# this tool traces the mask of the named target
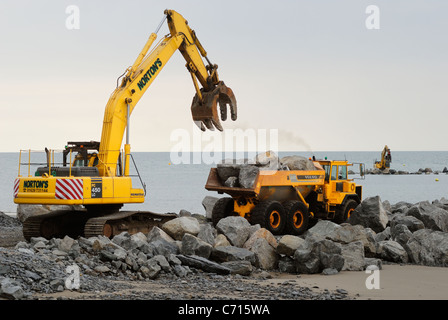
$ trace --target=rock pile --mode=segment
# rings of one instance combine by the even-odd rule
[[[245,159],[227,159],[217,165],[217,169],[218,175],[225,186],[230,187],[252,188],[256,177],[260,170],[316,170],[316,169],[312,161],[302,156],[286,156],[280,159],[272,150],[267,152],[258,154],[253,160]]]
[[[67,267],[74,265],[79,267],[82,278],[80,290],[103,290],[111,285],[106,279],[138,280],[157,279],[163,274],[176,278],[185,278],[200,271],[212,274],[250,276],[256,271],[273,270],[290,273],[321,273],[329,275],[345,270],[361,271],[371,264],[381,268],[383,263],[412,263],[424,265],[448,267],[448,200],[443,198],[432,203],[426,201],[413,204],[402,202],[391,205],[377,196],[365,199],[356,209],[346,223],[336,224],[327,220],[321,220],[299,237],[290,235],[274,236],[267,230],[257,225],[251,225],[242,217],[232,216],[221,219],[215,229],[209,221],[190,216],[186,213],[164,224],[161,228],[155,227],[147,234],[139,233],[131,235],[126,231],[110,239],[102,236],[89,238],[80,237],[76,239],[68,237],[57,239],[32,238],[30,242],[19,242],[14,249],[0,248],[0,296],[15,299],[27,298],[35,292],[55,292],[66,290]]]

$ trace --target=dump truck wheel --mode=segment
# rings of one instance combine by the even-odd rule
[[[211,218],[212,220],[213,226],[217,226],[216,225],[221,219],[231,215],[234,211],[234,202],[233,198],[225,197],[224,198],[220,198],[215,204],[212,210],[212,214]]]
[[[309,214],[307,206],[303,202],[297,201],[286,201],[284,205],[286,213],[286,228],[289,233],[295,235],[299,235],[305,232],[308,228],[309,218]]]
[[[351,215],[358,205],[357,201],[353,199],[350,199],[346,201],[346,202],[342,207],[337,213],[335,218],[335,222],[338,223],[342,223],[346,221]]]
[[[255,225],[256,224],[260,224],[261,227],[267,229],[273,234],[277,235],[282,234],[285,226],[286,221],[286,217],[284,207],[280,202],[276,201],[262,201],[252,210],[251,215],[251,223]]]

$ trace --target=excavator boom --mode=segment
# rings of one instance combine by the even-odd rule
[[[110,237],[121,231],[136,232],[140,231],[147,232],[154,224],[154,219],[159,222],[173,218],[173,215],[162,215],[144,211],[132,212],[118,212],[124,203],[143,203],[146,193],[146,188],[133,188],[129,169],[131,160],[129,137],[130,117],[137,104],[175,52],[179,50],[186,61],[186,67],[191,76],[196,93],[192,102],[191,109],[193,120],[201,130],[214,129],[223,130],[220,120],[227,120],[227,111],[229,107],[232,121],[237,119],[237,103],[232,90],[219,80],[216,64],[211,63],[204,48],[186,20],[178,13],[172,10],[165,10],[165,16],[155,32],[151,34],[148,40],[132,65],[127,70],[111,95],[105,108],[101,138],[100,142],[69,142],[64,151],[63,167],[55,167],[51,150],[46,149],[46,167],[40,167],[34,172],[30,171],[30,160],[28,164],[28,176],[22,176],[20,172],[14,183],[14,203],[21,204],[63,205],[83,205],[85,210],[70,212],[61,211],[27,219],[24,223],[24,234],[26,239],[35,236],[42,236],[48,238],[69,233],[73,235],[83,229],[85,235],[103,234]],[[153,47],[158,31],[166,19],[170,32]],[[79,152],[67,167],[66,158],[74,152]],[[121,148],[125,131],[124,154]]]

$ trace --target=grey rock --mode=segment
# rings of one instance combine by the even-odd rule
[[[340,225],[341,228],[336,228],[334,231],[327,235],[327,238],[333,241],[340,243],[347,244],[355,241],[359,241],[363,242],[365,255],[369,257],[373,257],[376,252],[376,244],[373,231],[371,232],[369,228],[365,228],[360,225],[353,225],[346,223]]]
[[[278,268],[280,272],[285,273],[296,273],[296,269],[294,259],[289,256],[281,256],[278,262]]]
[[[341,253],[344,258],[344,264],[342,270],[347,271],[360,271],[364,270],[365,265],[364,244],[360,241],[357,241],[341,245]]]
[[[256,266],[261,269],[266,270],[272,270],[278,267],[279,254],[275,250],[268,242],[265,238],[257,238],[254,244],[250,247],[250,251],[254,252],[256,260]]]
[[[339,273],[339,271],[337,269],[333,268],[325,268],[322,272],[323,275],[334,275]]]
[[[225,180],[224,185],[227,187],[235,188],[233,187],[239,187],[239,182],[238,177],[234,176],[232,176]]]
[[[210,220],[211,220],[212,212],[214,206],[217,200],[218,202],[219,198],[210,196],[205,196],[203,200],[202,201],[202,206],[204,207],[206,214],[206,218]]]
[[[224,247],[220,246],[213,249],[211,256],[211,259],[218,262],[236,261],[240,261],[245,260],[251,262],[252,265],[255,265],[256,261],[254,252],[250,251],[246,249],[233,246],[228,246]]]
[[[425,227],[424,223],[422,221],[411,215],[405,216],[407,215],[403,215],[397,214],[392,218],[390,222],[390,226],[393,227],[399,224],[401,224],[406,225],[406,227],[410,230],[408,231],[414,232],[421,229],[424,229]]]
[[[254,244],[257,240],[261,238],[266,240],[270,246],[271,246],[275,249],[278,245],[278,243],[276,239],[272,233],[268,230],[264,228],[259,228],[249,236],[248,240],[244,243],[243,248],[250,249]]]
[[[96,265],[98,266],[94,267],[94,270],[100,273],[104,273],[112,271],[110,269],[110,268],[104,265]]]
[[[231,270],[230,269],[215,262],[209,260],[205,258],[193,255],[192,256],[178,255],[176,256],[181,260],[183,265],[185,265],[206,271],[207,272],[211,272],[219,274],[230,274]]]
[[[238,216],[230,216],[222,219],[217,223],[216,228],[218,232],[224,234],[231,244],[238,247],[242,247],[248,238],[250,232],[249,227],[250,229],[250,224],[245,218]]]
[[[155,279],[160,273],[162,269],[156,259],[149,259],[147,262],[146,266],[144,266],[140,267],[140,271],[143,275],[145,277],[151,279]]]
[[[206,223],[207,224],[201,224],[200,226],[200,230],[197,236],[200,239],[213,246],[214,244],[214,240],[217,232],[216,231],[210,224]]]
[[[391,228],[391,235],[393,240],[397,242],[401,245],[404,246],[411,237],[413,232],[409,231],[409,230],[407,226],[403,224],[397,224],[392,227]]]
[[[230,261],[221,263],[221,265],[231,270],[231,274],[237,274],[245,276],[249,276],[252,273],[253,269],[252,264],[248,261],[243,261]]]
[[[287,156],[283,157],[280,159],[280,163],[287,166],[290,170],[316,170],[312,161],[305,157],[294,155],[296,156]]]
[[[218,234],[214,240],[214,244],[213,246],[214,248],[222,246],[229,246],[231,245],[226,236],[222,234]]]
[[[378,270],[382,270],[382,260],[377,258],[365,258],[364,261],[365,262],[364,266],[364,270],[366,270],[368,266],[373,266],[378,268]]]
[[[181,253],[185,255],[195,255],[203,257],[207,259],[209,258],[213,248],[210,244],[200,239],[199,238],[187,233],[188,234],[185,234],[182,240],[182,246]]]
[[[173,271],[176,275],[177,276],[183,278],[181,277],[186,277],[188,275],[189,271],[188,269],[181,265],[176,265],[173,267]]]
[[[311,236],[309,235],[324,237],[324,238],[331,233],[340,228],[341,228],[341,226],[331,221],[327,220],[319,220],[314,226],[306,231],[303,235],[304,237]]]
[[[260,168],[253,165],[242,165],[239,172],[238,179],[239,183],[242,188],[253,188],[254,184],[255,181],[260,170]]]
[[[147,236],[147,241],[150,242],[155,241],[161,239],[163,239],[169,242],[174,243],[174,239],[161,229],[159,227],[155,226],[150,231]]]
[[[399,263],[408,263],[408,255],[406,251],[398,242],[391,240],[383,241],[378,242],[377,249],[377,256],[382,259],[388,261]]]
[[[166,256],[161,255],[157,255],[153,257],[150,260],[156,261],[159,266],[160,266],[162,270],[166,272],[170,272],[171,271],[171,267],[168,261],[165,257]]]
[[[164,239],[159,239],[154,241],[153,241],[149,244],[153,247],[153,251],[155,255],[159,254],[164,256],[168,256],[170,254],[176,254],[180,251],[177,245]]]
[[[182,217],[191,217],[192,215],[192,213],[191,212],[184,209],[181,209],[179,212],[179,216]]]
[[[448,211],[445,210],[435,205],[431,204],[427,201],[423,201],[415,205],[408,210],[406,214],[409,216],[413,216],[423,222],[426,228],[438,231],[448,232]]]
[[[391,232],[390,227],[388,227],[383,231],[381,232],[376,234],[374,237],[375,241],[377,242],[381,241],[388,240],[391,238]]]
[[[233,177],[238,177],[240,172],[240,169],[243,164],[241,163],[235,163],[223,162],[225,163],[221,163],[217,164],[217,171],[218,175],[222,182],[225,182],[228,178]]]
[[[430,266],[435,266],[448,267],[448,233],[429,229],[422,229],[413,233],[411,237],[404,246],[409,256],[411,262],[418,264]]]
[[[279,254],[286,255],[292,257],[301,244],[305,242],[305,240],[297,236],[291,235],[285,235],[283,236],[282,236],[278,243],[278,245],[276,249]]]
[[[181,217],[173,219],[167,222],[162,225],[162,230],[163,230],[174,239],[181,241],[183,237],[186,233],[191,234],[195,236],[199,233],[200,229],[199,223],[196,218],[188,217]]]
[[[382,232],[386,228],[389,221],[387,213],[382,204],[381,200],[379,196],[370,197],[363,200],[360,205],[356,208],[347,221],[349,223],[353,225],[357,225],[358,224],[370,228],[377,233]]]
[[[6,278],[2,277],[0,277],[0,297],[2,297],[8,299],[13,299],[18,300],[24,298],[25,294],[24,290],[23,289],[19,283],[7,277]]]
[[[297,272],[302,273],[317,273],[322,272],[323,269],[328,268],[333,268],[339,271],[344,267],[344,259],[341,253],[341,246],[329,240],[313,237],[307,237],[306,242],[301,245],[296,251],[294,255],[294,259]]]

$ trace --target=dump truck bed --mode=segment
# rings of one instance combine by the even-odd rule
[[[323,185],[325,181],[325,170],[283,170],[285,171],[263,170],[259,171],[252,188],[228,187],[223,184],[218,174],[217,168],[211,168],[208,179],[206,183],[205,188],[210,191],[216,191],[219,193],[226,193],[233,197],[243,196],[246,197],[254,197],[258,195],[263,187],[289,187],[298,188],[301,193],[304,197],[316,186]]]

